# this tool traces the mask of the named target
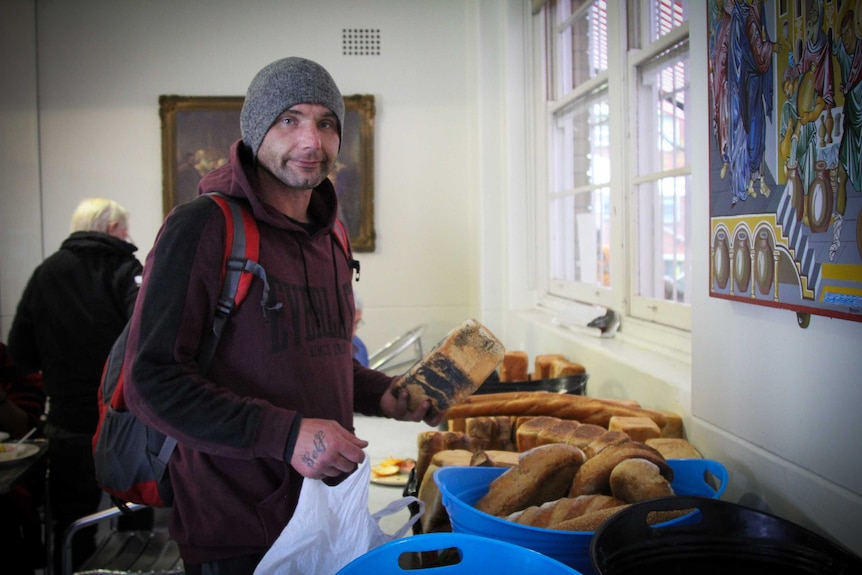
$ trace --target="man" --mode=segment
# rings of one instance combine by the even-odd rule
[[[408,412],[406,393],[396,398],[390,391],[394,379],[354,362],[351,343],[354,312],[351,263],[333,232],[338,210],[335,189],[327,177],[338,155],[344,116],[343,97],[329,73],[315,62],[300,58],[285,58],[263,68],[250,84],[240,116],[242,139],[232,146],[230,163],[204,176],[199,189],[204,192],[218,191],[247,203],[260,231],[260,263],[267,274],[255,279],[245,300],[230,316],[208,373],[200,373],[195,361],[203,332],[210,328],[220,289],[225,232],[223,216],[215,203],[203,197],[180,206],[167,218],[146,263],[143,284],[131,324],[126,360],[131,366],[131,378],[126,383],[126,398],[132,410],[144,421],[179,441],[168,470],[175,497],[168,526],[189,573],[250,574],[291,518],[304,478],[336,480],[354,471],[363,458],[367,443],[353,435],[353,411],[437,425],[444,414],[427,417],[428,403]]]
[[[79,203],[71,218],[71,233],[58,250],[35,269],[19,302],[8,340],[9,353],[15,363],[25,368],[41,371],[50,406],[44,433],[49,439],[49,495],[54,523],[54,568],[60,572],[63,535],[73,521],[97,511],[103,493],[96,481],[91,441],[98,422],[98,391],[102,369],[111,347],[132,314],[142,267],[134,252],[138,249],[128,241],[128,211],[115,201],[102,198],[89,198]],[[75,566],[95,551],[95,528],[80,531],[73,541],[72,556]]]

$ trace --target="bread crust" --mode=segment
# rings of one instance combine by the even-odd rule
[[[661,473],[658,466],[652,462],[641,458],[632,458],[621,462],[615,466],[611,472],[609,479],[610,490],[614,497],[626,503],[636,503],[644,500],[675,495],[674,491],[669,482]]]
[[[430,402],[429,415],[445,411],[475,392],[502,361],[505,350],[502,344],[485,326],[473,319],[468,319],[454,329],[426,355],[393,384],[392,393],[397,397],[403,388],[408,391],[408,408],[413,412],[426,400]]]
[[[631,441],[623,444],[608,446],[595,456],[587,460],[578,470],[573,479],[568,495],[570,497],[589,494],[610,494],[610,475],[614,468],[621,462],[627,459],[641,458],[653,463],[660,468],[661,475],[671,482],[673,478],[673,471],[664,458],[658,451],[642,443]]]
[[[567,497],[545,503],[538,506],[532,506],[524,510],[512,514],[506,519],[520,524],[553,529],[557,524],[582,515],[603,509],[617,507],[626,503],[608,495],[596,495],[586,495],[573,498]]]
[[[475,504],[478,510],[497,516],[504,517],[520,510],[565,496],[577,471],[584,463],[586,458],[580,449],[566,444],[550,444],[536,447],[520,455],[517,466],[509,468],[489,485],[489,491]]]
[[[598,425],[607,429],[612,416],[649,417],[661,430],[667,423],[667,416],[656,411],[625,406],[613,401],[604,401],[600,399],[584,396],[536,391],[538,392],[510,392],[474,395],[467,397],[458,404],[451,407],[448,414],[449,418],[471,417],[497,415],[509,415],[520,416],[529,415],[538,416],[543,415]]]

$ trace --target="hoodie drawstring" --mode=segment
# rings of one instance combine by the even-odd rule
[[[318,327],[321,327],[320,317],[314,303],[314,299],[311,293],[307,262],[302,244],[302,241],[297,241],[303,265],[305,284],[305,288],[310,307],[314,315]]]

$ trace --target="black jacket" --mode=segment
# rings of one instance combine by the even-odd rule
[[[134,255],[137,247],[107,234],[96,232],[75,232],[64,241],[60,249],[36,268],[26,287],[18,306],[9,336],[8,347],[13,360],[20,366],[42,370],[45,389],[50,399],[48,421],[69,431],[94,433],[98,420],[97,394],[102,368],[112,345],[131,315],[138,290],[142,266]]]

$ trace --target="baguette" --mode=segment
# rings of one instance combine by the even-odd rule
[[[460,403],[451,407],[447,416],[452,418],[503,415],[521,416],[526,415],[542,415],[556,417],[562,419],[572,419],[584,423],[599,425],[607,429],[611,418],[615,416],[640,417],[649,417],[661,430],[667,423],[667,417],[662,413],[651,410],[623,406],[618,403],[585,396],[542,392],[506,392],[502,393],[474,395],[466,398]]]

